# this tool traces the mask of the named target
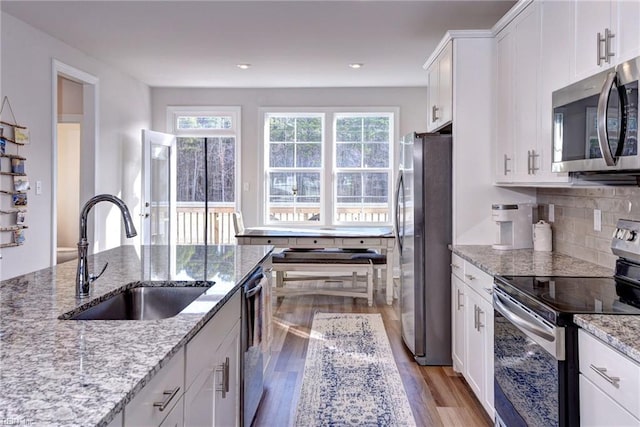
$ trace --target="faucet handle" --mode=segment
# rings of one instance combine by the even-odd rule
[[[98,275],[90,275],[89,280],[91,282],[95,281],[96,280],[100,277],[102,276],[102,275],[105,271],[108,265],[108,261],[103,267],[101,271]]]

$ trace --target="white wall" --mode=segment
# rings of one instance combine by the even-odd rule
[[[98,109],[99,138],[97,142],[96,157],[99,161],[95,168],[96,184],[95,193],[111,193],[123,198],[137,219],[140,206],[140,129],[150,126],[150,90],[148,86],[36,29],[2,12],[1,39],[2,88],[10,100],[18,120],[29,128],[31,143],[20,151],[27,157],[26,169],[33,187],[28,194],[29,201],[25,244],[20,247],[2,249],[2,279],[50,266],[52,246],[52,191],[53,157],[52,144],[54,127],[52,113],[52,59],[58,60],[99,78]],[[135,241],[122,239],[119,211],[114,207],[100,203],[95,209],[95,238],[91,240],[90,251],[97,251]],[[42,181],[42,195],[35,195],[35,181]],[[0,206],[7,207],[7,200],[1,198]]]
[[[262,124],[259,120],[259,107],[336,107],[371,106],[400,107],[398,136],[414,131],[422,131],[426,130],[427,110],[427,94],[426,87],[404,87],[402,88],[358,88],[280,89],[252,89],[152,88],[152,102],[153,130],[166,131],[167,106],[241,106],[242,122],[241,136],[242,140],[241,155],[241,166],[242,182],[249,184],[250,191],[242,191],[241,205],[246,226],[257,226],[261,201],[259,191],[259,180]]]

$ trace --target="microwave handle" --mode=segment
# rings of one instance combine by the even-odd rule
[[[597,110],[597,116],[598,138],[600,148],[606,165],[609,166],[615,166],[616,160],[611,151],[608,140],[607,117],[607,106],[608,106],[610,90],[616,82],[616,75],[615,71],[607,74],[606,80],[600,93]]]

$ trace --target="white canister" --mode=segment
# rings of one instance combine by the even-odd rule
[[[540,219],[536,224],[533,225],[533,243],[534,251],[552,251],[552,232],[550,224]]]

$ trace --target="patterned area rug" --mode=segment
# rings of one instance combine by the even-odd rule
[[[416,426],[389,343],[380,314],[351,314],[315,313],[305,363],[301,394],[295,419],[294,426]]]

